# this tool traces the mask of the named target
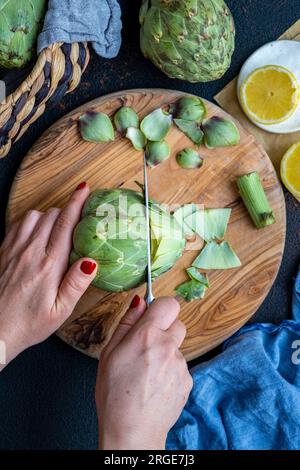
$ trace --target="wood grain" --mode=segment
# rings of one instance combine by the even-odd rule
[[[189,361],[221,343],[243,325],[254,313],[267,295],[277,274],[284,248],[286,223],[285,206],[282,190],[274,169],[266,153],[254,138],[238,124],[241,135],[241,144],[232,148],[211,150],[201,147],[200,151],[206,162],[200,170],[184,170],[178,167],[175,158],[176,153],[192,143],[174,127],[167,138],[172,148],[172,157],[149,173],[150,196],[164,204],[174,205],[192,202],[202,203],[209,207],[232,207],[232,215],[226,238],[233,246],[242,262],[242,267],[235,270],[210,272],[211,286],[204,300],[191,303],[181,302],[180,319],[187,325],[187,336],[181,350]],[[156,108],[175,101],[185,93],[175,91],[146,89],[119,92],[95,100],[74,111],[59,121],[42,136],[25,158],[16,177],[11,191],[7,214],[7,223],[20,218],[28,208],[35,208],[43,211],[52,206],[62,207],[75,187],[82,181],[88,181],[92,189],[123,187],[137,189],[134,180],[142,181],[142,155],[134,150],[128,141],[117,136],[114,143],[104,144],[85,143],[79,136],[76,119],[87,109],[105,112],[112,116],[121,105],[133,106],[141,118]],[[111,294],[91,287],[80,301],[73,314],[57,333],[66,342],[90,356],[97,357],[122,317],[135,293],[144,294],[145,290],[143,286],[127,293]],[[276,224],[258,231],[253,225],[239,197],[235,182],[238,176],[254,170],[259,172],[277,220]],[[184,268],[188,267],[200,248],[196,251],[189,249],[172,270],[154,283],[154,296],[172,295],[175,286],[186,279]],[[228,116],[225,112],[207,101],[208,115]]]

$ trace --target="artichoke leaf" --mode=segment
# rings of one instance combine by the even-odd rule
[[[195,267],[192,266],[188,268],[187,271],[188,274],[191,279],[201,283],[207,287],[208,289],[210,286],[209,281],[207,275],[202,273],[198,271]]]
[[[194,231],[186,222],[185,224],[185,219],[189,216],[198,211],[198,208],[196,204],[192,203],[190,204],[186,204],[182,206],[175,211],[173,215],[175,219],[181,228],[183,232],[184,236],[192,236],[194,232]]]
[[[194,122],[182,119],[174,119],[174,122],[180,131],[184,133],[195,145],[200,146],[203,141],[204,134],[201,128],[197,122]]]
[[[166,113],[160,108],[154,111],[145,117],[142,121],[140,126],[141,130],[145,136],[149,141],[158,142],[164,139],[168,133],[171,127],[172,123],[172,116]]]
[[[215,240],[223,240],[226,232],[231,212],[231,208],[223,208],[219,209],[207,209],[198,211],[193,213],[185,218],[185,223],[195,232],[202,238],[207,242]]]
[[[224,241],[219,244],[214,241],[210,241],[212,242],[207,243],[196,259],[194,261],[192,266],[199,269],[210,270],[222,270],[236,268],[242,265],[239,259],[228,242]]]
[[[205,295],[206,289],[205,285],[199,282],[192,279],[192,280],[185,282],[180,285],[176,287],[175,291],[177,295],[178,295],[188,302],[190,302],[196,300],[203,299]]]

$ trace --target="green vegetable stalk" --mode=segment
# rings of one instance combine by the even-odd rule
[[[274,224],[276,220],[273,212],[270,206],[262,185],[260,178],[257,172],[253,172],[242,176],[237,179],[237,184],[239,192],[248,211],[254,223],[257,228],[263,228],[270,225]]]

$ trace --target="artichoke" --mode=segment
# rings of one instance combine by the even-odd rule
[[[37,37],[41,29],[44,18],[46,12],[47,0],[0,0],[0,66],[7,68],[20,68],[24,66],[34,57]]]
[[[171,78],[176,78],[192,82],[207,82],[221,78],[230,66],[235,44],[235,31],[234,22],[230,11],[223,0],[143,0],[140,15],[141,29],[140,38],[141,50],[145,57],[150,59],[154,64]]]
[[[97,190],[91,194],[84,207],[82,219],[75,229],[73,240],[74,248],[71,255],[71,263],[82,257],[90,257],[98,261],[98,271],[93,284],[98,288],[111,292],[121,292],[136,287],[145,282],[146,277],[147,257],[146,224],[143,194],[127,189],[115,189],[113,190]],[[172,268],[176,261],[181,256],[185,246],[185,240],[182,231],[175,218],[154,201],[150,201],[149,209],[150,213],[152,265],[152,275],[153,279]]]

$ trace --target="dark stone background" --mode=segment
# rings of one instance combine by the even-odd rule
[[[92,449],[97,447],[97,428],[93,397],[97,362],[74,350],[55,337],[51,337],[48,341],[25,352],[6,368],[1,375],[0,396],[0,449]],[[37,138],[52,124],[62,116],[80,105],[97,97],[117,90],[144,87],[172,88],[194,93],[211,100],[239,71],[242,64],[252,52],[265,43],[277,38],[300,17],[300,0],[227,0],[235,19],[237,32],[237,45],[230,71],[221,80],[208,84],[190,84],[169,79],[143,58],[139,50],[138,11],[140,0],[121,0],[124,24],[122,49],[118,57],[110,61],[99,58],[93,52],[91,63],[81,85],[73,94],[66,97],[55,108],[48,110],[38,122],[34,124],[23,138],[5,159],[0,160],[0,238],[4,233],[4,218],[7,200],[12,182],[21,161]],[[283,262],[277,279],[269,295],[254,317],[255,321],[276,322],[289,317],[293,281],[299,261],[300,243],[300,205],[286,191],[287,217],[287,240]],[[1,73],[0,78],[5,80],[10,92],[26,72]]]

